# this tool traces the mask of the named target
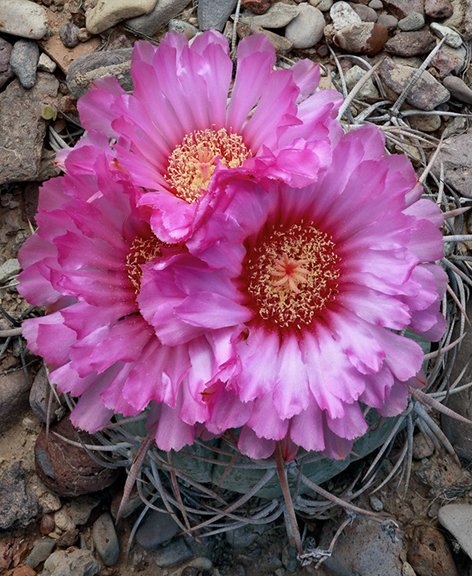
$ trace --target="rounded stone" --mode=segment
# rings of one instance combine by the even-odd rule
[[[34,85],[36,81],[36,74],[39,57],[39,48],[36,42],[32,40],[21,39],[15,42],[11,53],[10,62],[11,69],[17,77],[24,89],[31,89]]]
[[[30,384],[21,370],[0,375],[0,433],[4,432],[16,422],[21,414],[27,407],[30,388]]]
[[[462,38],[459,33],[446,26],[440,24],[436,22],[432,22],[430,26],[431,30],[440,38],[445,38],[444,43],[453,48],[458,48],[463,44]]]
[[[92,537],[96,548],[105,566],[113,566],[118,562],[120,554],[120,547],[113,520],[110,514],[106,512],[99,517],[94,523],[92,529]]]
[[[60,28],[59,33],[60,38],[65,47],[72,49],[80,43],[78,34],[79,30],[78,26],[72,23],[66,23]]]
[[[149,13],[156,6],[156,0],[99,0],[97,4],[86,15],[86,27],[89,32],[93,34],[98,34],[110,28],[121,21],[140,16]]]
[[[40,4],[27,0],[1,0],[0,32],[2,32],[16,36],[33,39],[41,39],[48,33],[48,20],[46,11]]]
[[[335,2],[330,10],[330,16],[335,30],[340,30],[345,27],[354,24],[361,22],[361,18],[351,6],[347,2],[342,1],[338,2]]]
[[[426,15],[432,18],[439,19],[449,18],[453,15],[454,9],[452,3],[448,0],[425,0],[424,10]]]
[[[376,22],[378,18],[377,12],[372,8],[368,6],[361,4],[353,4],[352,6],[355,11],[363,22]]]
[[[374,55],[379,53],[385,45],[388,39],[388,30],[382,25],[377,23],[363,22],[347,26],[336,32],[334,39],[336,45],[346,51],[358,54]]]
[[[380,14],[377,20],[377,23],[380,24],[384,25],[388,30],[394,30],[397,28],[398,24],[398,19],[390,14],[386,14],[382,13],[383,14]]]
[[[472,89],[460,78],[456,76],[448,76],[443,79],[443,85],[450,91],[452,96],[464,103],[468,104],[472,104]]]
[[[299,15],[286,26],[285,37],[293,43],[293,48],[300,49],[310,48],[320,42],[323,37],[324,28],[326,24],[323,14],[320,10],[306,3],[299,5],[300,11]]]
[[[398,22],[398,28],[403,31],[413,31],[421,29],[425,24],[425,18],[423,14],[416,12],[412,12]]]

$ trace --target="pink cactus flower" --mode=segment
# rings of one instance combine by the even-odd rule
[[[410,387],[419,385],[424,354],[420,345],[402,333],[407,328],[433,342],[441,338],[446,324],[439,310],[446,283],[446,273],[433,262],[443,256],[440,209],[432,202],[421,198],[421,188],[409,160],[403,156],[385,156],[382,133],[374,127],[365,127],[344,135],[334,149],[331,164],[317,181],[301,189],[266,178],[258,179],[241,170],[218,172],[212,183],[220,192],[214,211],[188,242],[189,252],[171,253],[145,265],[138,302],[142,316],[152,325],[163,345],[192,348],[203,337],[212,342],[213,364],[226,372],[226,376],[204,384],[204,397],[209,409],[204,426],[215,435],[231,428],[240,428],[239,450],[253,458],[270,457],[277,441],[283,441],[289,453],[298,447],[343,459],[351,450],[353,441],[367,431],[365,409],[369,407],[386,416],[397,415],[406,408]],[[189,386],[194,390],[202,384],[189,377]],[[225,363],[221,366],[216,351],[224,355]]]
[[[99,131],[110,138],[116,169],[126,172],[134,184],[144,189],[139,203],[152,208],[151,227],[160,238],[169,243],[183,241],[190,236],[197,220],[207,207],[207,191],[215,170],[243,167],[252,173],[283,180],[295,187],[304,186],[318,177],[329,163],[333,143],[341,136],[340,124],[334,120],[342,99],[335,90],[316,90],[320,74],[318,66],[307,60],[298,61],[291,69],[274,70],[275,50],[264,35],[253,35],[241,41],[238,48],[236,75],[232,82],[233,65],[228,53],[228,41],[214,30],[198,35],[190,45],[184,35],[168,33],[157,48],[146,42],[138,42],[134,49],[131,68],[134,90],[132,94],[126,94],[114,77],[99,81],[79,102],[80,119],[88,132],[85,141]]]

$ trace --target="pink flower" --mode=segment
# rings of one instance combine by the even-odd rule
[[[153,428],[158,446],[164,450],[177,449],[194,442],[194,425],[208,418],[208,407],[202,395],[203,388],[224,375],[224,364],[232,361],[224,344],[226,331],[229,343],[232,330],[216,331],[194,339],[190,345],[162,346],[151,326],[142,318],[137,303],[143,265],[147,262],[157,263],[165,253],[184,251],[183,247],[167,248],[152,232],[144,213],[135,206],[135,189],[110,170],[110,159],[99,147],[85,144],[69,153],[66,163],[67,175],[49,181],[41,189],[37,218],[38,230],[25,244],[19,255],[24,271],[20,276],[20,292],[31,304],[48,307],[48,315],[23,322],[23,332],[31,350],[44,358],[50,369],[50,379],[60,390],[80,399],[70,417],[75,425],[90,432],[103,428],[113,414],[136,415],[150,405],[149,423]]]
[[[157,48],[146,42],[138,42],[134,49],[131,69],[135,92],[127,95],[113,77],[99,82],[79,102],[81,121],[91,137],[97,130],[111,139],[116,168],[127,172],[133,183],[145,189],[139,203],[152,208],[151,227],[161,239],[171,243],[182,241],[191,235],[195,221],[205,211],[210,200],[206,194],[215,170],[243,167],[252,173],[283,180],[296,187],[304,186],[316,179],[330,161],[331,144],[341,136],[340,125],[334,120],[341,101],[337,91],[315,91],[319,81],[319,67],[309,60],[299,61],[289,70],[274,70],[275,50],[264,35],[254,35],[241,41],[238,50],[236,75],[232,83],[232,62],[228,54],[228,42],[220,33],[209,31],[198,36],[189,47],[186,37],[175,33],[167,34]]]
[[[419,385],[423,354],[421,347],[401,332],[407,328],[430,340],[439,340],[446,325],[439,309],[446,282],[445,272],[433,262],[443,256],[440,211],[433,202],[419,198],[422,192],[411,164],[405,156],[385,156],[383,136],[375,127],[364,127],[344,136],[333,151],[331,164],[316,182],[301,189],[267,179],[260,180],[242,171],[220,172],[212,183],[221,193],[214,212],[188,242],[189,253],[172,253],[145,265],[138,302],[143,317],[154,327],[158,337],[165,345],[190,347],[205,335],[213,344],[213,350],[225,350],[227,376],[204,386],[209,413],[204,425],[215,435],[229,428],[240,428],[239,450],[254,458],[270,457],[277,441],[284,441],[288,451],[298,446],[342,459],[351,449],[353,440],[366,433],[365,407],[375,408],[381,415],[398,415],[406,406],[410,387]]]

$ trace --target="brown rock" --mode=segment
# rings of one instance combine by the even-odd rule
[[[383,0],[383,5],[391,14],[400,19],[406,17],[409,13],[413,12],[424,13],[424,0]]]
[[[115,480],[118,474],[118,470],[104,467],[97,462],[97,457],[92,458],[85,448],[73,446],[67,443],[58,436],[62,436],[76,442],[91,444],[96,443],[91,435],[84,432],[80,432],[73,427],[68,418],[64,419],[50,428],[48,437],[44,429],[39,435],[35,447],[35,458],[37,474],[47,487],[61,496],[76,496],[99,491],[111,485]]]
[[[385,44],[385,50],[396,55],[406,57],[410,57],[427,53],[434,49],[436,42],[436,38],[426,29],[413,31],[399,32]]]
[[[14,372],[0,375],[0,433],[4,432],[17,421],[23,411],[27,408],[29,392],[31,384],[21,370]],[[0,167],[0,179],[2,171]],[[1,120],[1,112],[0,114],[0,122]]]
[[[334,35],[334,43],[340,48],[346,51],[359,54],[364,54],[372,56],[379,53],[385,45],[388,39],[388,32],[387,28],[380,24],[368,22],[359,22],[347,26],[337,31]]]
[[[430,526],[420,526],[415,529],[411,545],[408,551],[408,561],[416,572],[417,576],[430,576],[434,575],[449,576],[458,576],[458,574],[451,552],[442,533]]]
[[[260,15],[266,13],[272,4],[272,0],[243,0],[241,6],[242,8],[250,11],[255,14]]]
[[[47,535],[54,531],[55,527],[55,523],[54,518],[52,514],[44,514],[41,518],[39,526],[39,529],[42,535]]]
[[[453,13],[453,7],[450,0],[425,0],[424,11],[426,15],[436,19],[442,19],[451,17]]]
[[[34,569],[27,565],[21,564],[12,569],[9,570],[3,573],[3,576],[36,576],[37,572]]]

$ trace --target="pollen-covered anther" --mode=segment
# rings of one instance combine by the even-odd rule
[[[175,148],[169,157],[165,179],[172,187],[175,195],[189,203],[195,202],[209,186],[210,180],[217,165],[217,160],[229,168],[240,167],[246,159],[252,156],[252,151],[247,148],[240,134],[228,132],[224,127],[216,131],[211,129],[198,130],[186,135],[180,145]]]
[[[126,259],[126,267],[127,275],[134,289],[135,294],[138,294],[141,284],[142,270],[141,266],[146,263],[151,261],[160,256],[162,248],[164,245],[158,238],[151,234],[150,236],[146,237],[137,236],[131,244],[129,253]]]

